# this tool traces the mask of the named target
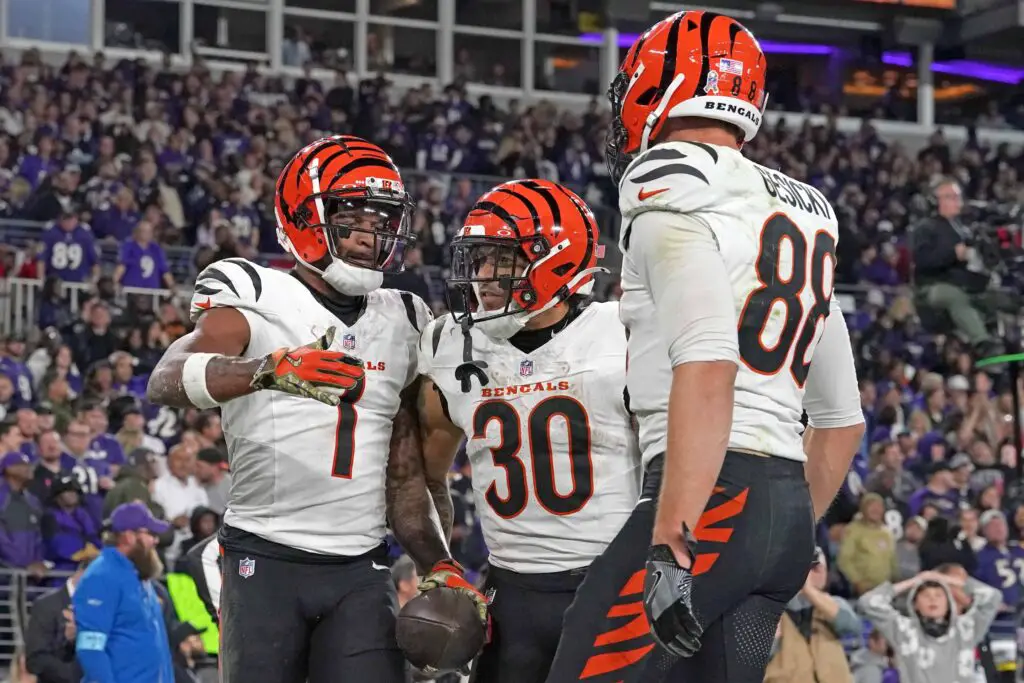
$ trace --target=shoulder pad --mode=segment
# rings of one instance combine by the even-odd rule
[[[410,323],[417,333],[421,333],[434,318],[433,313],[422,298],[416,294],[406,291],[399,291],[400,298],[405,309],[406,315]]]
[[[657,210],[683,213],[704,209],[715,201],[717,193],[713,191],[722,173],[719,161],[724,148],[696,142],[675,142],[658,145],[642,154],[632,161],[620,183],[620,210],[624,218],[628,219],[644,211]]]
[[[231,258],[212,263],[197,276],[190,307],[190,318],[194,323],[204,311],[217,307],[240,308],[254,309],[264,295],[264,285],[261,268],[242,258]]]
[[[450,314],[445,314],[435,319],[431,319],[424,327],[421,333],[418,348],[418,366],[420,374],[430,376],[434,365],[434,361],[438,353],[443,334],[451,318]]]

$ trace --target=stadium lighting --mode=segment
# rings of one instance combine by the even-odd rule
[[[945,62],[933,62],[932,72],[1014,85],[1024,81],[1024,69],[998,64],[965,60],[956,60]],[[840,47],[823,44],[768,41],[759,41],[765,53],[774,54],[813,55],[829,56],[838,51]],[[911,53],[903,51],[888,51],[883,53],[882,60],[885,65],[914,68],[914,61]],[[602,33],[584,33],[579,36],[584,42],[596,44],[603,43],[604,38]],[[640,35],[621,33],[619,37],[619,47],[629,48]]]

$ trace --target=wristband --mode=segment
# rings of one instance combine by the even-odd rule
[[[211,395],[207,387],[206,370],[210,361],[222,355],[213,353],[192,353],[185,360],[182,371],[182,384],[186,395],[191,403],[196,407],[202,410],[210,409],[221,405]]]

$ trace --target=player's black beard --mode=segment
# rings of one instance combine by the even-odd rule
[[[154,548],[148,549],[143,545],[141,541],[137,541],[135,545],[130,549],[126,555],[136,568],[142,580],[147,580],[159,577],[163,570],[163,565]]]

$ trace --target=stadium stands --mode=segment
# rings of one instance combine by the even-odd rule
[[[225,449],[217,417],[151,406],[144,401],[145,378],[164,347],[187,329],[182,305],[198,270],[215,260],[239,255],[286,268],[290,261],[278,246],[272,206],[274,178],[291,152],[324,133],[351,133],[376,140],[393,155],[418,203],[413,225],[418,241],[406,272],[389,284],[420,293],[436,312],[443,311],[448,241],[479,194],[502,179],[532,176],[560,180],[594,205],[613,270],[619,229],[615,193],[604,166],[603,143],[609,116],[602,101],[578,92],[555,92],[563,72],[496,62],[477,79],[475,52],[417,59],[387,27],[427,31],[424,18],[388,19],[356,31],[347,46],[305,34],[315,1],[304,14],[285,11],[282,35],[268,41],[269,68],[239,67],[249,48],[204,46],[157,64],[123,51],[154,39],[175,51],[189,39],[156,38],[124,18],[99,29],[109,55],[25,50],[0,62],[0,332],[0,447],[0,457],[13,450],[39,460],[66,450],[76,428],[90,431],[90,458],[122,467],[108,483],[102,469],[75,471],[85,494],[101,498],[108,490],[164,475],[163,455],[179,442],[200,448]],[[821,525],[821,544],[834,558],[865,490],[884,493],[887,524],[899,540],[914,517],[949,517],[950,530],[899,546],[919,563],[955,551],[978,576],[995,576],[1008,602],[991,634],[1000,671],[1016,669],[1016,603],[1024,582],[1024,554],[1007,565],[984,567],[986,520],[961,509],[1005,512],[1015,541],[1024,541],[1024,497],[1012,399],[1024,386],[975,370],[978,352],[920,307],[914,290],[911,227],[930,212],[929,187],[939,176],[957,177],[972,205],[978,267],[997,272],[1000,286],[1019,292],[1024,160],[1024,120],[1015,98],[994,96],[983,106],[939,109],[938,118],[962,126],[922,127],[891,111],[876,121],[831,116],[835,109],[793,92],[745,151],[751,158],[822,189],[842,219],[835,287],[854,336],[868,434],[841,495]],[[45,543],[47,555],[23,560],[0,555],[0,660],[12,661],[21,644],[30,603],[48,582],[27,571],[35,561],[62,559]],[[487,556],[474,521],[468,469],[461,462],[453,484],[462,527],[458,558],[478,571]],[[933,477],[936,462],[957,463],[950,487],[954,509],[914,505],[911,496]],[[855,595],[861,590],[834,565],[831,586],[840,594]],[[149,231],[158,249],[133,261],[127,242],[147,243]],[[590,57],[581,60],[595,84],[611,67]],[[30,48],[41,30],[27,14],[20,45]],[[145,473],[147,459],[131,452],[140,447],[156,454],[158,473]],[[219,486],[220,478],[200,465],[200,485]],[[617,297],[613,277],[597,288],[601,298]],[[518,42],[523,27],[492,26]],[[192,532],[210,533],[190,509]],[[893,466],[901,488],[884,475]],[[423,75],[449,78],[423,83]]]

